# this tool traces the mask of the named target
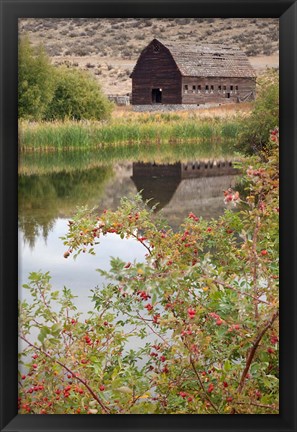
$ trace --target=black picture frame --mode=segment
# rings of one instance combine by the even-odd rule
[[[46,1],[34,0],[0,0],[1,24],[1,157],[1,298],[0,302],[1,332],[1,390],[0,397],[1,431],[115,431],[217,431],[274,431],[283,432],[296,431],[296,311],[296,225],[297,109],[297,1],[287,0],[202,0],[168,1],[164,0],[128,1],[111,0],[107,1],[93,0],[50,0]],[[281,347],[280,352],[280,414],[276,415],[125,415],[103,415],[97,416],[75,415],[17,415],[17,326],[18,266],[17,205],[18,124],[17,119],[17,59],[18,19],[26,17],[122,17],[229,17],[279,18],[280,22],[280,207],[280,260],[281,276],[280,303],[281,307],[280,320]]]

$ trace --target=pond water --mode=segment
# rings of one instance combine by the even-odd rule
[[[28,293],[21,288],[31,271],[50,271],[55,289],[61,289],[66,286],[79,296],[77,300],[80,311],[85,312],[90,309],[90,289],[101,285],[105,282],[95,268],[108,269],[111,256],[119,257],[125,261],[143,260],[146,252],[140,244],[133,239],[123,240],[111,233],[102,239],[96,250],[96,256],[82,255],[75,261],[71,259],[65,260],[63,256],[65,248],[60,237],[67,233],[67,222],[75,213],[78,206],[87,205],[100,213],[106,208],[117,209],[123,196],[132,196],[141,190],[143,199],[152,198],[152,204],[158,203],[157,211],[162,213],[173,229],[177,229],[182,221],[190,212],[207,219],[219,217],[224,212],[223,192],[234,183],[235,171],[232,165],[232,155],[229,146],[222,146],[207,152],[207,146],[200,154],[192,145],[192,151],[184,147],[174,151],[160,149],[145,152],[141,155],[138,151],[132,151],[128,154],[119,154],[112,150],[108,158],[108,152],[86,153],[74,153],[50,155],[29,155],[21,156],[19,166],[19,295],[22,300]]]

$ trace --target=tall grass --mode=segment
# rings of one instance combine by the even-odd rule
[[[19,148],[20,152],[33,151],[56,151],[81,149],[98,149],[130,145],[132,144],[175,143],[234,139],[238,132],[238,119],[221,119],[217,118],[201,119],[194,116],[185,118],[175,114],[161,114],[157,115],[147,115],[117,119],[106,122],[87,122],[63,121],[34,123],[19,121]]]

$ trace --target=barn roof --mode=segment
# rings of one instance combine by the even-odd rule
[[[170,42],[157,39],[153,39],[151,44],[160,43],[169,50],[182,76],[205,77],[256,77],[256,73],[252,67],[246,54],[235,47],[227,47],[223,45],[203,45],[183,43],[170,41]]]

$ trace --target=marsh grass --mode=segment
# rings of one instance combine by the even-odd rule
[[[24,152],[45,152],[71,150],[83,150],[100,149],[123,146],[140,145],[146,146],[158,143],[179,143],[194,142],[226,140],[236,138],[239,128],[239,117],[223,118],[218,117],[208,118],[200,118],[194,114],[186,116],[177,114],[162,113],[158,114],[128,115],[105,122],[85,121],[78,122],[69,120],[63,122],[59,121],[34,123],[25,121],[19,121],[19,151]]]

